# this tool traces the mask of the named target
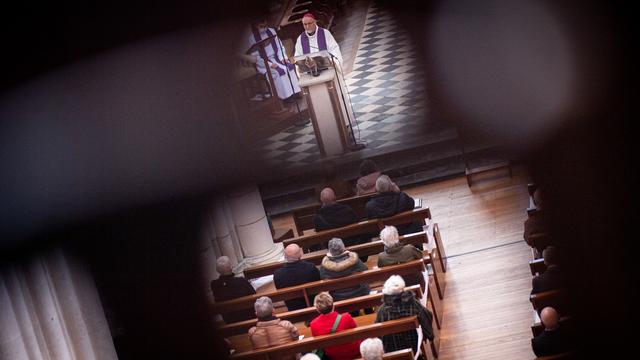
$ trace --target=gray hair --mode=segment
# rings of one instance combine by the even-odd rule
[[[232,272],[232,266],[230,258],[226,256],[222,256],[217,259],[216,264],[216,269],[221,275],[225,275],[233,273]]]
[[[299,359],[301,360],[321,360],[319,356],[314,353],[311,352],[304,355]]]
[[[345,250],[345,246],[341,238],[334,238],[329,241],[328,246],[329,252],[332,256],[336,256],[342,254]]]
[[[254,306],[255,312],[258,318],[262,318],[267,317],[273,314],[273,306],[272,301],[269,297],[263,296],[259,298],[255,302]]]
[[[364,360],[381,360],[384,353],[384,349],[382,341],[378,338],[366,338],[360,345],[360,352]]]
[[[380,238],[386,247],[389,247],[399,242],[399,235],[396,227],[392,226],[385,226],[385,227],[380,233]]]
[[[405,282],[401,276],[397,275],[391,275],[386,281],[383,286],[382,291],[384,295],[395,295],[399,294],[403,292],[405,287]]]
[[[391,191],[392,186],[392,182],[388,176],[386,175],[380,175],[377,179],[376,181],[375,188],[377,192],[387,192]]]

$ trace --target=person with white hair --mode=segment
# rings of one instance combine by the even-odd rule
[[[254,349],[266,348],[284,344],[298,340],[299,333],[296,327],[289,321],[280,319],[275,316],[272,300],[269,297],[263,296],[256,300],[254,307],[258,320],[255,326],[249,329],[248,335]],[[293,360],[298,356],[292,355],[280,358],[284,360]]]
[[[404,245],[399,242],[399,235],[397,229],[393,226],[386,226],[380,233],[380,238],[385,245],[384,250],[385,251],[378,254],[378,267],[381,268],[387,266],[400,264],[414,260],[422,259],[422,252],[411,244]],[[419,284],[424,285],[424,276],[420,273],[405,275],[404,277],[405,283],[409,286]]]
[[[366,338],[360,345],[360,351],[361,355],[364,360],[382,360],[384,353],[384,349],[382,341],[378,338]]]
[[[231,260],[226,256],[221,256],[216,261],[216,270],[220,275],[217,279],[213,280],[210,284],[215,300],[216,301],[224,301],[255,294],[255,290],[245,277],[235,277],[232,268]],[[242,311],[230,312],[222,315],[223,319],[226,323],[230,323],[242,321],[254,318],[254,313],[249,310],[240,310]]]
[[[315,353],[309,352],[311,353],[307,353],[300,358],[300,360],[321,360],[321,358],[317,355]]]
[[[379,193],[373,197],[366,203],[365,208],[368,219],[382,218],[389,217],[405,211],[413,210],[415,206],[415,200],[403,192],[396,192],[393,187],[393,183],[387,175],[380,175],[376,181],[376,191]],[[398,225],[397,229],[400,235],[422,231],[422,225],[418,222],[412,222],[406,224]]]
[[[375,322],[378,323],[410,316],[417,316],[419,322],[423,333],[423,337],[432,341],[434,337],[432,325],[433,314],[420,303],[415,297],[413,292],[405,290],[405,283],[401,276],[397,275],[393,275],[383,284],[383,303],[379,308]],[[385,352],[397,351],[402,349],[411,348],[415,354],[418,348],[418,336],[415,330],[405,332],[396,334],[384,335],[382,338]]]
[[[367,266],[360,260],[357,253],[346,250],[343,241],[338,238],[334,238],[329,241],[328,245],[329,251],[327,255],[323,258],[320,269],[320,275],[322,279],[331,279],[345,277],[350,275],[356,272],[360,272],[368,270]],[[364,283],[352,287],[336,289],[331,291],[331,295],[335,301],[343,300],[369,294],[370,290],[368,284]],[[357,315],[357,312],[351,315]]]

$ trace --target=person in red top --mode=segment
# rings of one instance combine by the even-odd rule
[[[331,333],[334,333],[353,328],[357,326],[355,322],[349,313],[338,314],[338,312],[334,310],[333,299],[328,292],[322,292],[315,296],[314,305],[320,315],[310,322],[310,326],[311,332],[313,336],[323,335]],[[350,360],[360,358],[359,346],[362,340],[358,340],[349,343],[328,347],[324,349],[326,356],[333,360]],[[341,318],[337,321],[338,315]]]

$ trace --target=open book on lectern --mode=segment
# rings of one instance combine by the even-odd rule
[[[333,66],[332,65],[330,54],[325,50],[320,51],[312,53],[298,56],[294,57],[294,61],[300,72],[301,73],[307,73],[312,71],[312,70],[308,63],[307,58],[308,58],[316,63],[317,69],[319,71],[327,69]]]

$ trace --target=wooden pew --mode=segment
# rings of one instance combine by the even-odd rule
[[[418,328],[419,324],[417,318],[413,316],[385,322],[361,326],[336,333],[313,337],[306,337],[301,340],[296,341],[282,345],[261,349],[236,353],[230,356],[231,359],[278,359],[289,354],[306,353],[318,348],[324,348],[367,338],[372,337],[380,337],[385,335],[409,331]],[[429,358],[432,353],[431,351],[424,351],[425,347],[422,343],[421,345],[424,355]]]
[[[298,236],[304,235],[304,231],[307,230],[314,229],[313,219],[323,204],[317,203],[315,204],[309,205],[292,210],[292,215]],[[366,217],[365,204],[374,196],[378,194],[376,193],[357,196],[337,200],[336,202],[348,206],[353,209],[359,219],[365,219]]]
[[[529,266],[531,273],[533,276],[544,273],[546,269],[546,265],[543,258],[538,258],[540,259],[534,259],[529,261]]]
[[[244,270],[244,278],[251,279],[274,274],[276,270],[282,267],[286,263],[283,261],[255,266]],[[354,246],[347,247],[347,250],[355,252],[360,256],[365,256],[376,255],[379,253],[384,251],[384,244],[380,239],[369,243],[353,245]],[[402,244],[410,244],[416,246],[428,242],[426,232],[420,232],[399,237]],[[302,259],[310,262],[318,266],[321,264],[322,260],[326,255],[326,250],[319,251],[303,254]]]
[[[372,219],[363,221],[338,228],[326,230],[320,232],[285,240],[281,243],[285,247],[291,244],[296,244],[308,251],[311,246],[325,244],[334,237],[344,238],[371,233],[372,234],[378,234],[379,230],[378,219]]]
[[[349,276],[341,278],[321,280],[291,287],[284,288],[265,293],[246,296],[226,301],[213,303],[212,307],[212,311],[218,314],[233,311],[248,309],[252,308],[256,299],[262,296],[269,296],[273,302],[304,297],[308,308],[311,304],[310,296],[320,292],[349,287],[365,283],[367,284],[378,281],[385,281],[390,276],[395,274],[400,275],[414,274],[425,270],[423,259],[417,260],[397,265],[355,273]]]
[[[350,299],[334,302],[335,310],[341,313],[356,311],[361,309],[377,307],[381,305],[383,294],[379,292],[375,294],[371,294]],[[278,318],[289,321],[293,323],[311,321],[317,317],[318,313],[315,307],[310,307],[306,308],[277,314]],[[224,325],[217,328],[219,334],[224,337],[228,337],[240,334],[246,334],[250,328],[256,324],[257,319],[248,320]],[[414,292],[416,298],[420,299],[423,295],[420,285],[414,285],[406,288],[406,290]]]
[[[334,229],[325,230],[320,232],[291,239],[287,239],[282,242],[284,247],[294,243],[305,249],[309,249],[313,245],[325,244],[334,237],[339,237],[343,238],[370,233],[378,233],[387,225],[394,225],[402,224],[414,221],[420,221],[424,222],[425,218],[431,218],[430,208],[424,206],[423,208],[415,209],[399,213],[393,216],[385,218],[368,220]]]
[[[535,360],[559,360],[576,359],[577,357],[576,353],[570,352],[566,352],[564,353],[540,357],[536,357]]]
[[[544,330],[544,325],[539,321],[532,324],[531,329],[533,336],[534,337],[535,337],[541,334]],[[573,326],[572,325],[572,318],[568,316],[564,316],[559,319],[559,323],[561,328],[565,328]]]
[[[559,314],[565,314],[566,311],[567,299],[568,301],[566,291],[562,290],[550,290],[552,291],[547,291],[530,295],[530,300],[534,309],[539,313],[544,309],[544,307],[550,306],[554,307]]]

